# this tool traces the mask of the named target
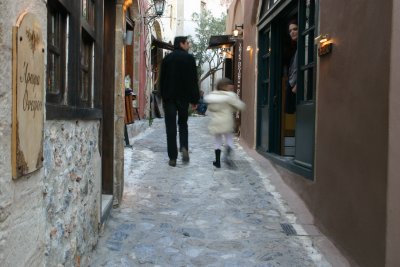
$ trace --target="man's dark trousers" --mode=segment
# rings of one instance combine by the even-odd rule
[[[166,128],[167,142],[167,146],[169,159],[175,160],[178,157],[177,142],[176,138],[177,134],[176,115],[178,114],[179,139],[180,145],[180,149],[184,147],[188,150],[188,123],[187,125],[189,103],[182,101],[165,101],[163,105],[164,109],[165,122]]]

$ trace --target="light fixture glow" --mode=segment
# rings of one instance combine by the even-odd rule
[[[244,24],[239,25],[235,24],[235,29],[233,31],[233,36],[235,37],[239,36],[239,32],[238,28],[241,28],[242,29],[241,33],[243,33],[244,26],[242,25]]]
[[[323,44],[329,41],[330,39],[328,34],[322,34],[324,35],[319,35],[319,36],[315,38],[315,44],[319,43],[322,44]]]

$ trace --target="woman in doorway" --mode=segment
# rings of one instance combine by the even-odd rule
[[[294,114],[296,110],[296,103],[297,81],[297,51],[298,29],[298,25],[297,20],[294,19],[289,22],[289,32],[290,38],[294,47],[295,47],[295,51],[291,59],[288,71],[288,84],[286,90],[286,101],[285,112],[289,114]]]

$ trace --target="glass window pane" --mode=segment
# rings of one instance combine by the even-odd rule
[[[94,24],[95,20],[95,2],[94,0],[90,0],[90,15],[89,22],[93,27],[95,23]]]
[[[82,0],[82,16],[87,19],[88,12],[87,5],[87,0]]]
[[[309,63],[308,45],[309,41],[309,35],[306,35],[304,39],[305,50],[304,57],[305,57],[304,60],[304,65],[308,65]]]
[[[308,88],[309,74],[308,76],[309,70],[305,70],[304,73],[304,87],[303,94],[304,95],[300,96],[302,101],[303,100],[307,99],[307,94]]]
[[[92,55],[93,47],[93,42],[89,40],[85,39],[83,41],[82,39],[81,58],[81,82],[80,99],[84,102],[88,102],[91,100],[92,84],[92,59],[93,53]],[[85,103],[88,104],[90,103]]]
[[[95,10],[95,1],[93,0],[82,0],[82,17],[86,19],[86,20],[90,25],[94,26]]]
[[[315,69],[311,68],[304,71],[304,88],[302,96],[301,94],[299,100],[304,101],[309,100],[313,100],[313,96],[314,80],[313,73],[314,75],[314,70]]]
[[[267,3],[267,9],[269,9],[273,7],[273,5],[279,1],[281,0],[269,0]]]
[[[66,17],[56,9],[50,5],[48,8],[48,23],[47,40],[48,44],[47,49],[47,63],[46,70],[47,74],[46,79],[46,90],[47,94],[46,101],[54,103],[59,103],[62,101],[64,90],[64,80],[65,74],[60,71],[66,67],[62,67],[62,64],[65,64],[65,45],[66,47],[65,30],[66,30],[64,26],[66,21]]]
[[[315,1],[313,0],[308,0],[306,3],[306,18],[308,27],[306,27],[306,29],[315,25],[314,21],[315,11]]]
[[[315,60],[314,49],[315,46],[314,41],[314,35],[312,31],[308,36],[307,45],[305,49],[306,49],[307,58],[307,62],[310,63],[315,63],[314,60]]]
[[[269,89],[270,83],[266,83],[265,86],[265,91],[263,97],[263,103],[264,107],[266,105],[268,105],[269,93]]]
[[[49,59],[48,66],[49,70],[48,85],[48,92],[51,93],[56,94],[60,92],[60,61],[59,57],[55,54],[50,54]]]
[[[58,13],[52,13],[51,16],[50,26],[49,33],[49,44],[53,45],[54,46],[58,46],[59,30],[58,22],[59,18],[59,17]]]
[[[308,100],[313,100],[314,78],[314,69],[312,68],[308,70],[307,77],[307,91],[305,95],[305,99]]]
[[[82,70],[81,90],[80,98],[84,101],[88,101],[89,99],[89,90],[90,78],[88,72],[84,70]]]
[[[316,62],[316,45],[314,44],[315,30],[315,0],[305,0],[302,4],[302,12],[301,16],[304,20],[304,24],[302,25],[301,34],[303,37],[299,45],[299,49],[301,49],[301,56],[299,59],[299,67],[300,71],[299,74],[300,76],[298,92],[298,101],[304,101],[313,100],[314,95]]]

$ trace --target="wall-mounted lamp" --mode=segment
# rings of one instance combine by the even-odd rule
[[[157,16],[161,16],[163,14],[165,5],[165,0],[153,0],[155,11],[155,12]]]
[[[328,34],[325,34],[317,36],[314,40],[315,40],[315,44],[321,44],[325,43],[329,41],[329,36]]]
[[[220,55],[225,58],[227,58],[225,57],[231,58],[233,55],[228,48],[221,48]]]
[[[236,25],[235,23],[235,28],[233,32],[233,36],[237,37],[239,35],[239,31],[238,28],[241,28],[243,32],[244,26],[243,24],[239,25]]]
[[[151,21],[152,21],[158,17],[162,16],[164,11],[165,5],[165,0],[153,0],[153,5],[152,5],[145,11],[146,16],[144,16],[144,21],[146,25],[149,25]],[[148,12],[153,6],[154,8],[154,14],[148,14]]]
[[[124,0],[123,9],[125,12],[126,10],[126,9],[132,5],[132,0]]]
[[[251,45],[247,46],[246,50],[248,51],[252,51],[254,49],[250,46]]]
[[[332,53],[333,43],[328,34],[322,34],[324,35],[319,35],[319,36],[315,38],[315,44],[319,45],[318,46],[318,56],[321,56],[319,57]]]

